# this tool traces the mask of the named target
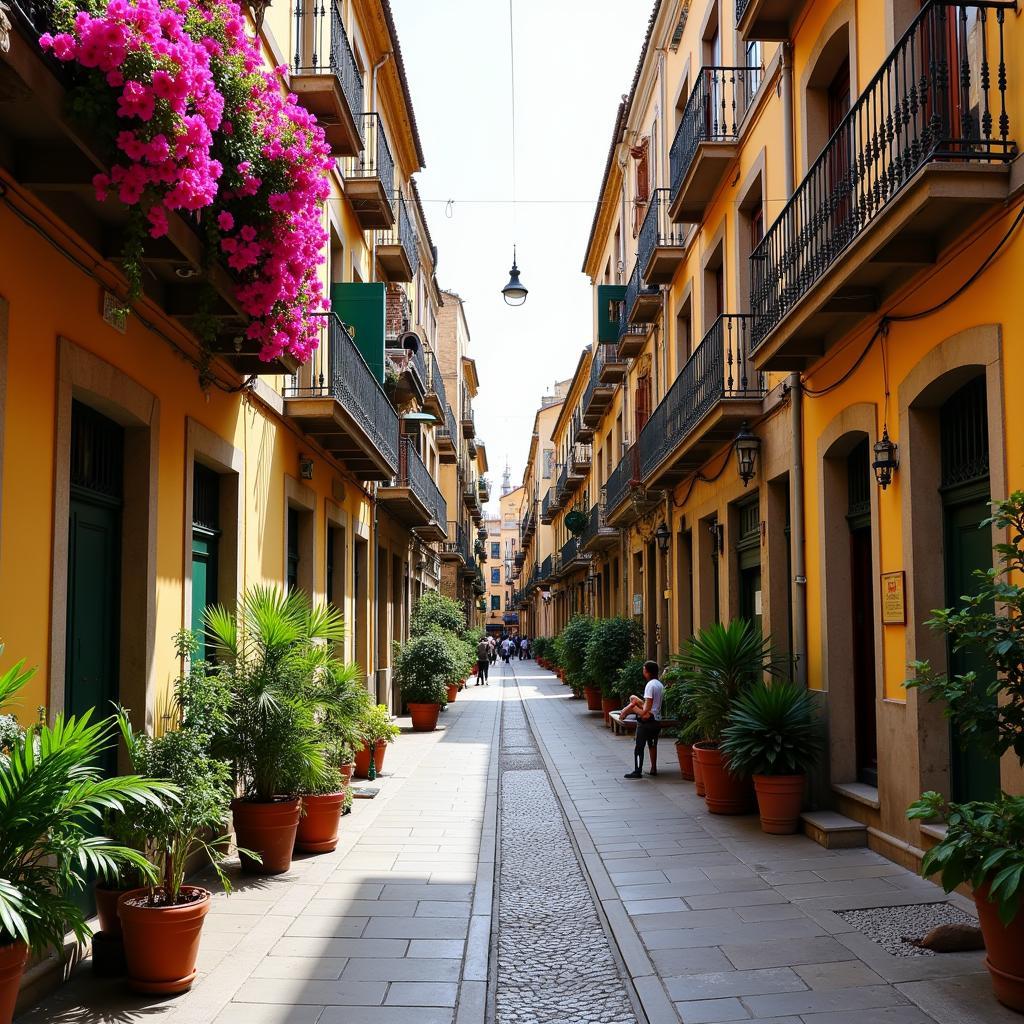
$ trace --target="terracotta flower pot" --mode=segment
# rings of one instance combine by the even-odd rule
[[[614,697],[606,697],[602,696],[600,702],[600,709],[602,712],[605,726],[610,728],[610,712],[618,710],[620,706],[620,701]]]
[[[799,774],[771,776],[754,775],[753,779],[758,805],[762,831],[769,834],[784,835],[795,834],[799,829],[805,782],[805,775]]]
[[[449,703],[454,702],[457,698],[460,687],[460,684],[449,684],[447,687],[447,699]]]
[[[1004,1005],[1020,1013],[1024,1012],[1024,914],[1019,913],[1009,925],[1003,925],[998,914],[998,904],[988,901],[989,887],[987,883],[975,890],[974,897],[986,950],[986,966],[989,970],[996,999]]]
[[[337,847],[340,818],[344,802],[344,792],[323,795],[305,795],[302,799],[302,814],[299,821],[296,837],[296,849],[308,853],[330,852]]]
[[[694,781],[694,766],[693,749],[691,744],[677,742],[675,746],[680,769],[680,773],[683,780],[690,781]]]
[[[94,893],[99,923],[99,930],[110,937],[120,937],[122,932],[117,906],[120,897],[126,890],[105,887],[97,883],[94,887]]]
[[[440,710],[440,704],[422,703],[409,703],[408,708],[412,723],[412,731],[432,731],[436,728]]]
[[[352,762],[348,762],[340,765],[339,770],[343,780],[347,786],[350,782],[356,765]]]
[[[11,1024],[21,981],[28,955],[28,946],[22,942],[16,942],[12,944],[0,946],[0,1024]]]
[[[196,897],[190,902],[172,906],[145,906],[150,890],[143,888],[130,890],[120,895],[118,910],[124,934],[129,986],[136,991],[147,993],[175,994],[187,991],[194,982],[202,927],[210,905],[210,892],[204,889],[186,885],[180,891]]]
[[[695,782],[695,792],[698,797],[706,797],[706,791],[704,782],[702,766],[695,755],[692,757],[694,784]]]
[[[695,761],[700,762],[705,790],[705,799],[708,810],[715,814],[745,814],[750,808],[750,781],[746,778],[738,778],[729,773],[727,769],[728,762],[716,746],[699,743],[693,749]]]
[[[238,845],[260,854],[262,864],[244,854],[240,857],[243,870],[253,873],[266,874],[277,874],[285,872],[290,868],[300,813],[300,802],[298,797],[291,799],[281,799],[270,802],[261,802],[237,799],[231,803],[235,834]]]
[[[354,774],[356,778],[364,779],[368,778],[370,760],[369,749],[365,744],[360,750],[356,751],[354,765]],[[387,744],[383,742],[377,742],[375,750],[374,761],[377,775],[381,775]]]
[[[587,703],[587,707],[588,711],[598,712],[602,710],[601,703],[601,694],[599,689],[591,687],[584,687],[583,693]]]

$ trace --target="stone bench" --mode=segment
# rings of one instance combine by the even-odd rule
[[[627,718],[625,721],[621,720],[621,710],[617,710],[609,713],[609,717],[613,733],[617,735],[625,735],[635,730],[637,723],[636,718]],[[673,719],[662,719],[661,724],[662,730],[671,729],[675,729],[682,725],[680,721]]]

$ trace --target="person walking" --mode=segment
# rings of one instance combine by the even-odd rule
[[[498,656],[498,651],[497,649],[498,645],[494,636],[488,636],[487,640],[489,647],[489,660],[491,664],[495,664]]]
[[[660,732],[664,687],[659,678],[659,665],[653,661],[646,661],[643,666],[643,675],[645,686],[643,697],[632,695],[626,707],[622,709],[620,718],[635,713],[637,721],[634,751],[634,771],[624,774],[626,779],[639,779],[643,777],[644,750],[646,746],[650,754],[651,769],[648,774],[653,777],[657,776],[657,743]]]
[[[501,647],[501,651],[503,662],[507,664],[510,660],[510,655],[512,644],[511,640],[507,637],[502,642]]]
[[[475,685],[488,685],[488,670],[490,659],[490,645],[487,638],[483,637],[478,644],[476,652],[477,656],[477,681]]]
[[[528,656],[528,640],[525,635],[520,637],[519,642],[519,660],[525,660]]]

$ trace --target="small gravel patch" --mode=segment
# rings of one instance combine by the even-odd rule
[[[915,947],[903,938],[921,938],[937,925],[946,924],[978,924],[974,918],[948,902],[937,903],[892,907],[883,907],[843,911],[836,911],[838,916],[881,946],[892,955],[904,957],[913,956],[935,956],[935,951]]]

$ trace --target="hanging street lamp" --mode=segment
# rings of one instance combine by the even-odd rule
[[[668,552],[670,541],[670,532],[664,520],[658,526],[654,534],[658,549],[663,555]]]
[[[745,488],[755,474],[757,457],[761,442],[759,437],[751,432],[748,424],[744,421],[734,443],[738,464],[738,473]]]
[[[891,441],[888,434],[887,425],[883,425],[883,437],[873,445],[874,457],[872,465],[878,485],[884,491],[892,481],[893,475],[899,464],[899,454],[898,445]]]
[[[519,271],[516,261],[516,253],[514,248],[513,262],[508,283],[501,290],[506,303],[512,307],[521,306],[526,300],[529,290],[520,282]]]

